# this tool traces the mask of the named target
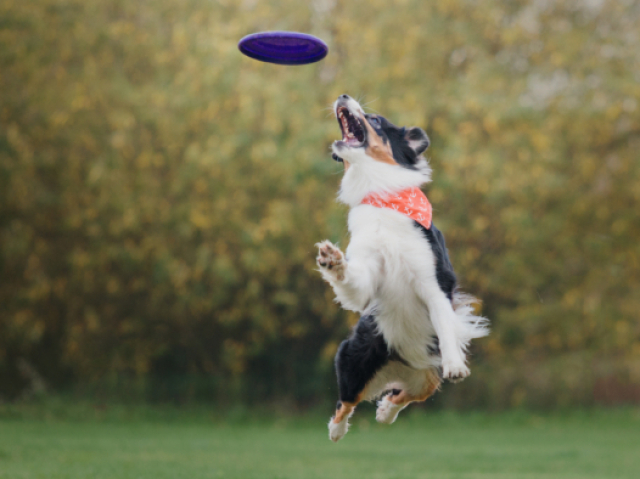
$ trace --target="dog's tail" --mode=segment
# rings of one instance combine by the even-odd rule
[[[489,335],[489,319],[476,315],[474,306],[481,301],[471,295],[457,291],[453,292],[453,308],[458,319],[456,323],[456,330],[459,346],[466,351],[472,339],[483,337]]]

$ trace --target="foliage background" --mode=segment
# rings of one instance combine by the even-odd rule
[[[414,0],[351,2],[340,0],[295,1],[115,0],[3,0],[0,13],[0,397],[13,400],[48,390],[123,399],[273,403],[302,407],[335,399],[332,356],[354,318],[340,311],[314,269],[314,243],[326,237],[346,244],[345,209],[334,201],[341,174],[327,149],[340,132],[326,107],[342,92],[359,97],[397,124],[424,126],[432,138],[433,184],[426,188],[464,289],[483,299],[483,313],[492,320],[493,335],[474,344],[471,377],[461,385],[447,386],[434,402],[446,407],[543,407],[640,402],[640,224],[637,213],[640,196],[640,4],[631,0],[548,1],[448,0],[428,2]],[[237,40],[251,31],[295,29],[322,36],[330,46],[330,55],[317,65],[285,67],[251,61],[237,52]]]

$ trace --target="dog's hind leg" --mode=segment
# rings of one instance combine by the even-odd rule
[[[440,380],[439,376],[435,370],[430,369],[426,371],[422,386],[419,391],[414,393],[405,389],[393,389],[378,402],[378,406],[376,412],[376,420],[381,423],[392,424],[396,419],[400,411],[413,402],[422,402],[429,398],[438,388],[440,384]]]
[[[400,411],[406,407],[409,403],[405,390],[398,389],[394,389],[377,402],[376,419],[379,423],[392,424],[396,419]]]
[[[353,413],[358,403],[367,397],[366,389],[370,381],[387,362],[389,358],[388,348],[383,338],[377,331],[374,316],[366,315],[360,319],[353,332],[352,336],[341,344],[336,355],[335,362],[340,398],[336,409],[336,413],[329,423],[329,434],[332,441],[336,442],[344,436],[348,429],[348,419]]]
[[[334,442],[338,441],[345,435],[348,430],[349,425],[348,420],[353,414],[359,401],[359,400],[352,403],[347,403],[342,401],[338,401],[335,414],[331,419],[328,426],[329,428],[329,437]]]

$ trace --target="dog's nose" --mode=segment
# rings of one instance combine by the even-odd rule
[[[342,100],[347,100],[351,97],[347,96],[349,95],[344,94],[340,95],[339,99]]]

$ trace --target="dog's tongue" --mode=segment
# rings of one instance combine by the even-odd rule
[[[349,146],[357,146],[361,144],[364,139],[362,128],[357,118],[353,116],[347,108],[341,107],[338,113],[338,119],[342,132],[343,136],[342,140]]]

